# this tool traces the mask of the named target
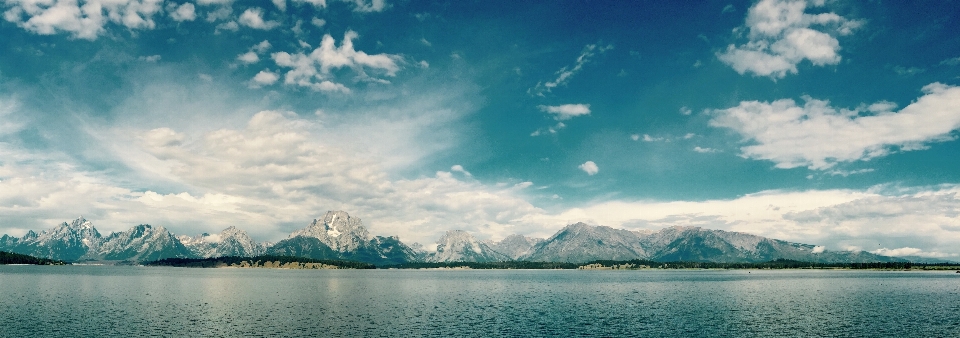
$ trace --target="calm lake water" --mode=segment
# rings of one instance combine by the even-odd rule
[[[442,337],[623,336],[680,337],[705,336],[793,336],[960,337],[960,274],[949,272],[828,271],[793,270],[781,271],[682,271],[408,270],[323,270],[201,269],[152,267],[65,266],[0,266],[0,337],[125,337],[148,336],[173,337],[400,337],[423,336]]]

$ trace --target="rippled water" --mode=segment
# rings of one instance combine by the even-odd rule
[[[259,337],[294,336],[325,337],[493,336],[516,337],[545,336],[653,336],[676,337],[705,336],[875,336],[960,337],[960,274],[949,272],[820,271],[800,270],[778,271],[568,271],[512,270],[445,271],[429,270],[297,270],[79,266],[0,266],[0,337],[94,336],[99,337],[167,336],[188,337],[200,336]]]

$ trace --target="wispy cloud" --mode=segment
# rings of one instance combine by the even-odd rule
[[[584,47],[573,66],[565,66],[556,72],[557,78],[553,80],[544,82],[538,82],[536,86],[527,90],[528,94],[538,96],[544,96],[544,93],[550,93],[555,87],[566,85],[574,75],[582,71],[584,66],[597,54],[602,54],[609,50],[613,49],[613,45],[601,46],[595,44],[591,44]]]

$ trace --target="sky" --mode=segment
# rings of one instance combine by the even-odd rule
[[[397,235],[405,242],[434,243],[446,230],[464,229],[483,240],[498,240],[513,233],[545,238],[575,221],[640,231],[679,225],[742,232],[841,250],[947,258],[960,257],[960,28],[960,3],[945,1],[914,3],[870,1],[408,1],[386,0],[2,0],[0,24],[0,232],[18,236],[84,216],[104,234],[147,223],[189,236],[237,225],[259,241],[277,241],[333,209],[361,218],[373,235]]]

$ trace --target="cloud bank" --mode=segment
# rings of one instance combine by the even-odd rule
[[[897,152],[925,149],[929,143],[940,142],[956,139],[952,131],[960,129],[960,87],[934,83],[921,88],[924,95],[899,111],[892,111],[897,106],[889,102],[880,102],[851,109],[840,109],[830,106],[828,101],[806,97],[803,106],[788,98],[772,102],[744,101],[735,107],[712,111],[713,117],[708,124],[714,127],[727,128],[742,136],[745,142],[755,143],[741,148],[743,157],[774,162],[777,168],[806,167],[813,170],[824,170],[845,162],[865,161]]]

